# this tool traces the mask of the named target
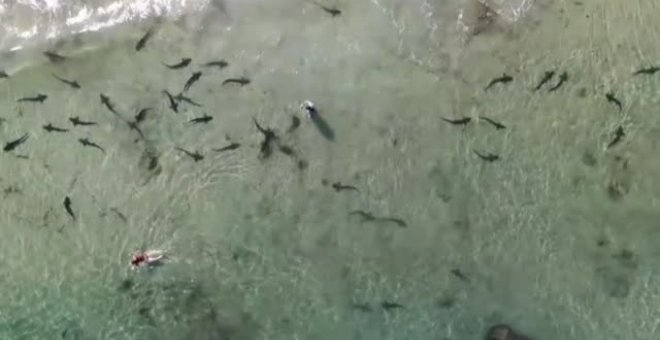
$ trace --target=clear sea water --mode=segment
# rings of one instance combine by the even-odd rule
[[[484,339],[489,326],[505,323],[533,340],[621,339],[652,340],[660,335],[660,195],[656,141],[660,132],[660,74],[632,75],[637,69],[660,65],[658,3],[653,1],[465,0],[333,0],[97,1],[20,0],[0,2],[0,66],[10,77],[0,79],[0,135],[3,145],[27,134],[25,143],[1,154],[0,339],[118,339],[457,340]],[[129,264],[131,252],[156,248],[168,250],[169,258],[161,267],[134,271]],[[186,94],[201,106],[180,101],[178,113],[172,111],[163,90],[178,94],[192,73],[203,73]],[[272,156],[259,157],[263,137],[253,120],[277,134]],[[144,138],[127,125],[142,108],[152,108],[139,126]],[[307,99],[318,109],[318,119],[309,119],[299,107]],[[189,66],[171,71],[162,64],[175,64],[183,58],[192,58]],[[135,51],[136,42],[150,29],[153,33],[143,50]],[[538,91],[533,91],[545,73],[552,70],[556,76]],[[508,74],[514,80],[485,89],[490,80]],[[620,143],[607,148],[619,126],[626,132]],[[227,78],[250,78],[248,85],[222,84]],[[51,63],[43,53],[52,50],[67,59]],[[43,103],[17,101],[38,94],[48,95]],[[442,119],[472,118],[466,126],[452,125]],[[102,105],[99,94],[110,97],[116,113]],[[205,125],[188,121],[207,114],[214,118]],[[500,155],[495,162],[482,161],[476,153]],[[331,17],[320,5],[341,9],[341,15]],[[80,83],[77,90],[58,80],[53,75]],[[73,127],[71,117],[98,124]],[[65,196],[70,198],[75,220],[64,209]],[[204,158],[197,162],[179,149],[200,153]],[[566,71],[567,81],[555,91],[549,91]],[[213,60],[226,60],[225,68],[204,66]],[[85,138],[104,148],[83,147],[79,140]],[[48,132],[43,127],[49,123],[67,132]],[[621,102],[621,108],[605,99],[608,92]],[[241,144],[236,150],[214,151],[233,143]],[[404,308],[382,308],[383,302],[398,303]],[[357,188],[336,191],[333,182]],[[507,126],[497,130],[483,116]],[[296,118],[300,127],[289,131]]]

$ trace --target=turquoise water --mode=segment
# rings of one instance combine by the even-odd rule
[[[659,330],[658,213],[655,147],[660,74],[633,77],[633,72],[660,59],[654,1],[539,2],[515,22],[511,11],[492,3],[491,12],[470,2],[359,1],[330,3],[343,12],[334,18],[313,4],[296,1],[231,2],[176,20],[148,20],[4,54],[9,79],[0,79],[0,135],[4,144],[28,133],[27,142],[1,156],[2,205],[0,339],[483,339],[490,326],[503,323],[533,339],[656,339]],[[128,265],[133,250],[165,248],[170,256],[161,267],[134,271]],[[203,107],[181,102],[175,114],[161,90],[178,93],[196,70],[203,75],[186,93]],[[271,157],[259,158],[262,136],[252,120],[275,131],[278,139]],[[298,106],[310,99],[333,134],[331,139]],[[143,138],[126,124],[141,108],[153,107],[140,126]],[[42,48],[54,49],[68,59],[52,64],[40,54]],[[547,70],[556,70],[556,77],[540,91],[532,91]],[[136,43],[149,27],[155,32],[143,50],[135,52]],[[488,83],[506,72],[514,81],[484,90]],[[173,71],[162,65],[190,57],[192,63]],[[16,101],[40,93],[49,95],[43,104]],[[620,144],[606,148],[620,125],[626,133]],[[465,128],[442,121],[466,116],[473,118]],[[98,125],[73,127],[68,119],[75,116]],[[227,78],[250,78],[246,86],[222,84]],[[565,85],[549,93],[561,72],[569,74]],[[100,93],[112,99],[116,115],[101,104]],[[495,162],[480,160],[475,151],[500,155]],[[226,68],[206,68],[204,62],[226,59]],[[189,124],[189,120],[208,114],[214,119],[206,124]],[[79,81],[81,89],[73,89],[52,76]],[[80,137],[97,143],[105,152],[79,144]],[[49,133],[41,127],[49,123],[70,131]],[[609,91],[623,104],[621,110],[604,98]],[[75,220],[68,215],[62,202],[70,196]],[[199,153],[205,158],[197,162],[176,148]],[[357,188],[337,192],[330,185],[336,182]],[[364,221],[355,211],[371,212],[375,221]],[[506,125],[498,131],[480,115]],[[403,308],[383,309],[382,302],[399,303]],[[236,150],[213,151],[233,143],[241,144]],[[300,119],[300,127],[289,132],[293,117]]]

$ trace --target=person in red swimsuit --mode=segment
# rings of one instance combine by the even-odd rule
[[[135,252],[131,257],[131,265],[134,270],[140,267],[149,266],[153,266],[161,264],[163,259],[165,258],[165,252],[161,250],[148,250],[143,252],[139,251]]]
[[[132,255],[131,263],[134,267],[138,267],[146,263],[148,259],[148,258],[145,254],[141,253],[136,253]]]

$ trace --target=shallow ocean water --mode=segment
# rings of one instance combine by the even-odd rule
[[[30,138],[14,151],[2,153],[0,180],[2,200],[0,339],[482,339],[488,327],[503,322],[534,339],[654,339],[660,323],[658,196],[656,145],[660,75],[633,76],[634,70],[659,64],[657,4],[651,1],[537,1],[519,17],[502,1],[490,2],[491,12],[474,1],[335,1],[343,14],[333,18],[313,4],[290,0],[213,2],[203,9],[157,19],[149,18],[75,36],[66,31],[57,41],[27,40],[5,40],[2,66],[11,76],[0,80],[0,135],[4,144],[28,133]],[[128,263],[133,250],[165,248],[172,256],[162,267],[132,272]],[[273,129],[294,156],[276,150],[266,159],[258,158],[262,137],[252,121]],[[186,93],[203,107],[180,103],[178,113],[171,111],[162,90],[178,93],[195,70],[203,75]],[[305,100],[313,101],[332,134],[330,139],[298,107]],[[540,91],[531,91],[548,69],[569,74],[565,85],[552,93],[557,76]],[[125,123],[142,108],[153,107],[142,124],[143,139]],[[405,228],[388,221],[364,222],[351,210],[404,220]],[[618,125],[627,132],[621,144],[605,149]],[[185,57],[193,58],[189,67],[172,71],[162,66]],[[149,27],[155,31],[143,51],[135,52],[135,44]],[[489,81],[506,72],[514,81],[484,90]],[[40,53],[48,48],[68,57],[52,64]],[[47,93],[45,103],[17,103],[18,98]],[[500,160],[491,163],[479,160],[474,151],[498,153]],[[247,86],[223,85],[225,79],[245,76],[252,81]],[[473,117],[466,127],[449,125],[442,118]],[[113,114],[99,102],[101,92],[111,98],[118,114]],[[74,127],[67,119],[76,116],[99,125]],[[189,120],[207,113],[215,118],[207,124],[188,124]],[[200,152],[205,158],[197,163],[176,148]],[[72,89],[52,76],[78,80],[82,88]],[[337,181],[360,189],[337,192],[329,186]],[[83,148],[77,139],[86,137],[105,149]],[[226,59],[224,69],[204,67],[205,61]],[[65,212],[63,199],[72,198],[75,221]],[[621,111],[604,97],[610,91],[623,103]],[[499,131],[479,117],[487,116],[507,126]],[[70,131],[49,133],[41,127],[49,123]],[[383,301],[400,303],[405,308],[382,310]],[[215,152],[233,141],[242,145],[236,150]],[[302,121],[295,131],[287,132],[294,116]],[[155,169],[149,169],[150,157],[159,159]],[[465,279],[451,273],[458,268]]]

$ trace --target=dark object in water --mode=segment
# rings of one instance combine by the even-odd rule
[[[142,50],[146,45],[146,44],[151,37],[153,32],[153,30],[151,29],[149,29],[136,44],[135,46],[135,50],[138,51]]]
[[[251,80],[245,77],[242,77],[238,78],[229,78],[223,81],[222,84],[223,85],[231,84],[233,83],[243,86],[247,85],[251,83]]]
[[[611,256],[617,260],[622,267],[632,269],[636,269],[639,264],[637,257],[631,250],[626,249],[622,249],[621,251]]]
[[[77,81],[73,80],[68,80],[60,77],[53,73],[53,77],[65,84],[66,84],[75,89],[80,89],[81,87],[79,83]]]
[[[334,141],[335,137],[335,133],[334,132],[325,119],[320,115],[316,114],[311,114],[310,118],[323,137],[330,141]]]
[[[28,133],[25,133],[24,135],[17,139],[6,143],[3,149],[6,152],[12,151],[25,142],[29,137]]]
[[[346,185],[340,182],[335,182],[333,183],[332,183],[331,187],[337,192],[348,190],[351,190],[356,192],[360,192],[358,188],[354,186],[350,185]]]
[[[49,59],[49,61],[53,63],[57,63],[65,60],[67,58],[53,52],[47,51],[42,53]]]
[[[405,228],[408,226],[406,222],[399,218],[391,217],[379,217],[374,215],[370,212],[362,210],[356,210],[349,212],[349,216],[359,216],[362,223],[371,222],[389,222],[395,224],[401,228]]]
[[[534,91],[537,91],[542,87],[549,81],[553,78],[556,72],[557,71],[551,70],[553,71],[546,71],[544,74],[544,75],[540,81],[534,89]]]
[[[451,272],[452,274],[459,279],[467,283],[471,282],[470,281],[468,277],[459,269],[457,268],[455,268],[451,270]]]
[[[611,180],[607,186],[606,189],[608,197],[613,201],[620,201],[629,191],[629,185],[624,182],[621,182],[617,180]]]
[[[334,17],[338,16],[342,14],[342,11],[335,7],[331,7],[323,5],[319,3],[312,1],[309,2],[317,6],[323,10],[325,12],[333,17]]]
[[[279,151],[288,156],[296,158],[295,157],[297,156],[295,151],[289,146],[282,144],[278,144],[278,147]]]
[[[631,289],[631,284],[630,275],[620,271],[610,266],[602,266],[595,269],[596,275],[600,283],[600,287],[610,298],[623,299],[629,296]]]
[[[41,127],[48,132],[68,132],[69,130],[64,128],[60,128],[55,126],[51,123],[48,124]]]
[[[568,76],[567,72],[562,72],[564,73],[560,74],[558,83],[547,91],[551,92],[555,91],[558,89],[568,80]]]
[[[580,88],[577,92],[578,97],[582,98],[586,97],[586,96],[588,92],[586,88],[582,87],[583,88]]]
[[[193,159],[194,162],[198,162],[203,160],[204,158],[204,156],[200,153],[196,151],[194,152],[189,151],[179,147],[176,147],[175,149],[182,152],[188,156]]]
[[[405,307],[401,304],[396,302],[388,301],[383,301],[381,304],[381,308],[382,308],[387,311],[387,310],[396,309],[400,309]]]
[[[102,104],[103,105],[110,111],[114,114],[118,116],[119,116],[119,113],[115,110],[114,105],[111,100],[108,96],[102,93],[100,93],[99,97]]]
[[[466,117],[455,119],[450,119],[442,117],[441,118],[441,119],[453,125],[461,125],[465,126],[471,121],[471,117]]]
[[[306,161],[299,156],[298,152],[297,152],[291,147],[287,145],[278,142],[277,145],[279,151],[284,154],[296,161],[297,161],[297,166],[299,170],[305,170],[307,166],[307,161]]]
[[[68,215],[75,221],[76,219],[76,217],[73,211],[72,206],[72,202],[69,196],[65,196],[65,198],[63,202],[63,204]]]
[[[277,134],[276,136],[275,131],[269,128],[264,128],[257,122],[255,118],[252,119],[255,125],[264,138],[263,139],[260,146],[260,151],[259,158],[264,159],[269,157],[272,155],[274,144],[278,139]]]
[[[140,136],[140,137],[144,139],[145,138],[144,134],[140,128],[139,127],[137,122],[133,121],[126,121],[127,124],[129,128],[136,131]]]
[[[69,118],[70,122],[74,125],[73,126],[83,125],[81,126],[90,126],[97,125],[97,123],[96,122],[88,121],[83,121],[79,119],[79,117],[75,116],[77,117],[73,117]]]
[[[316,108],[310,101],[306,101],[301,107],[306,111],[308,116],[322,135],[325,138],[330,141],[334,141],[335,137],[335,133],[334,132],[325,119],[321,116],[319,112]]]
[[[456,302],[456,300],[454,297],[450,296],[446,296],[439,298],[436,302],[437,306],[441,308],[450,308],[454,306]]]
[[[9,75],[5,72],[7,71],[1,70],[0,71],[0,79],[3,78],[9,78]]]
[[[293,115],[292,117],[291,124],[287,131],[289,133],[293,132],[294,131],[300,126],[301,120],[297,116]]]
[[[608,245],[609,243],[609,241],[608,240],[604,238],[599,238],[601,239],[598,239],[596,244],[597,244],[598,247],[603,247]]]
[[[176,64],[170,65],[163,63],[163,65],[171,69],[178,69],[183,68],[187,66],[191,63],[192,59],[190,58],[182,58],[180,62]]]
[[[176,113],[178,113],[178,103],[174,96],[168,91],[167,90],[163,90],[162,93],[163,93],[168,97],[169,103],[169,108],[173,110]]]
[[[138,167],[143,170],[140,172],[143,174],[142,181],[141,185],[145,185],[151,181],[155,177],[159,176],[162,172],[162,167],[159,161],[160,154],[153,146],[150,142],[146,142],[145,149],[143,150],[138,162]]]
[[[496,130],[506,129],[506,126],[494,120],[487,117],[481,116],[478,118],[482,119],[490,124],[496,128]]]
[[[648,75],[652,75],[660,71],[660,67],[654,66],[650,67],[640,69],[633,73],[633,75],[641,75],[643,74]]]
[[[499,83],[506,84],[512,81],[513,81],[513,77],[508,75],[505,72],[502,76],[495,78],[492,80],[490,82],[486,87],[485,90],[489,90],[494,85]]]
[[[618,126],[614,133],[614,137],[610,143],[606,146],[606,149],[609,149],[616,145],[620,143],[626,135],[624,130],[622,126]]]
[[[155,171],[157,170],[159,166],[159,161],[157,156],[151,155],[148,159],[147,170],[151,171]]]
[[[492,162],[496,161],[500,159],[500,156],[496,154],[488,152],[489,153],[481,153],[476,150],[473,150],[473,151],[478,157],[487,162]]]
[[[605,97],[608,102],[613,104],[617,106],[620,112],[621,110],[622,112],[622,106],[623,106],[620,100],[616,98],[614,94],[611,92],[607,93],[606,93]]]
[[[77,140],[79,141],[79,143],[85,147],[92,147],[98,149],[104,153],[105,154],[106,153],[104,149],[102,147],[88,139],[89,138],[81,138]]]
[[[125,292],[130,290],[135,286],[135,282],[132,279],[128,278],[123,280],[122,281],[117,289],[121,292]]]
[[[146,149],[141,156],[140,161],[140,166],[142,167],[146,167],[147,170],[150,171],[160,172],[159,157],[154,150],[150,149]]]
[[[113,207],[114,208],[110,208],[110,212],[111,210],[122,222],[127,223],[128,221],[127,217],[120,211],[117,208]]]
[[[24,97],[17,100],[17,102],[36,102],[43,103],[48,97],[47,95],[43,94],[39,94],[33,97]]]
[[[213,151],[220,152],[221,152],[239,149],[240,145],[241,144],[232,142],[232,143],[226,146],[221,148],[213,149]]]
[[[186,82],[185,84],[182,92],[187,92],[194,83],[198,81],[201,77],[202,76],[202,72],[198,72],[200,71],[196,72],[193,72],[191,76]]]
[[[406,222],[403,220],[399,218],[391,217],[381,217],[377,219],[382,222],[390,222],[395,224],[399,227],[401,228],[405,228],[408,226]]]
[[[194,124],[207,123],[213,120],[213,116],[209,116],[208,114],[204,114],[203,116],[194,118],[189,120],[189,123]]]
[[[224,60],[219,60],[217,61],[213,61],[205,63],[204,66],[209,67],[218,67],[218,68],[222,69],[228,66],[230,64]]]
[[[499,324],[491,327],[486,334],[485,340],[531,340],[531,338],[516,332],[509,325],[503,324]]]
[[[360,217],[363,223],[364,222],[370,222],[375,221],[378,219],[373,214],[367,211],[361,210],[357,210],[349,212],[349,216],[351,215],[355,215]]]
[[[198,103],[189,97],[185,96],[183,93],[179,93],[173,98],[180,102],[183,101],[191,105],[198,107],[202,107],[202,105]]]
[[[143,108],[145,109],[141,109],[134,117],[135,123],[139,123],[143,122],[146,118],[147,112],[153,109],[151,108]]]

